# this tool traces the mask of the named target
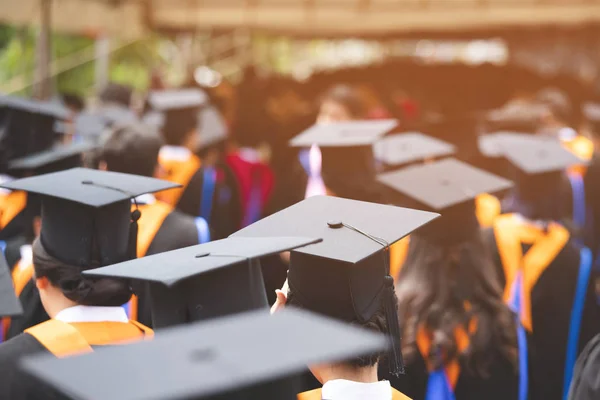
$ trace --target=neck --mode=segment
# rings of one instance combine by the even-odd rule
[[[78,305],[78,304],[68,299],[62,294],[59,296],[55,296],[51,299],[46,299],[43,305],[45,310],[50,318],[55,318],[60,312],[64,310]]]
[[[333,365],[329,365],[319,368],[317,373],[323,385],[328,381],[340,379],[362,383],[371,383],[378,382],[378,371],[377,364],[369,367],[356,367],[345,364],[337,364]]]

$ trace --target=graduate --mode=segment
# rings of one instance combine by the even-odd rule
[[[20,318],[6,319],[3,327],[5,339],[9,339],[21,333],[25,330],[47,320],[48,316],[42,304],[33,278],[34,272],[32,253],[32,243],[40,233],[41,223],[41,205],[40,198],[34,194],[29,194],[24,212],[28,224],[25,228],[23,234],[13,238],[7,242],[5,253],[11,269],[15,293],[23,305],[24,311]],[[94,150],[96,146],[90,143],[73,143],[71,144],[53,146],[51,149],[30,155],[13,161],[9,164],[9,168],[17,175],[24,175],[35,176],[81,166],[84,155]]]
[[[205,93],[199,89],[180,89],[150,93],[148,100],[152,110],[143,117],[144,122],[159,129],[166,143],[160,149],[158,160],[160,166],[159,177],[175,182],[183,186],[181,189],[162,194],[159,199],[185,213],[194,217],[200,216],[208,222],[213,229],[214,239],[226,237],[240,227],[242,218],[242,209],[238,187],[232,171],[220,159],[214,147],[220,145],[225,136],[217,116],[206,108],[208,99]],[[201,153],[205,158],[201,158],[197,153]],[[206,125],[202,122],[206,118]]]
[[[138,210],[131,212],[131,198],[142,194],[174,187],[170,182],[124,174],[76,168],[70,170],[17,180],[4,185],[11,190],[21,190],[40,195],[42,200],[42,223],[40,235],[33,243],[34,279],[43,305],[51,319],[32,328],[0,345],[0,392],[3,397],[14,399],[45,397],[31,381],[17,370],[18,361],[24,356],[36,353],[45,353],[61,357],[93,351],[95,347],[152,338],[152,330],[129,319],[121,305],[129,301],[132,293],[128,284],[110,279],[88,279],[81,274],[84,270],[123,261],[135,257]]]
[[[56,104],[10,96],[0,96],[0,110],[2,116],[0,120],[0,184],[11,181],[15,178],[8,169],[8,163],[12,160],[48,149],[56,143],[60,135],[55,129],[56,122],[68,119],[69,114],[67,109]],[[22,192],[6,190],[0,190],[0,249],[4,250],[7,240],[22,234],[29,224],[24,215],[25,206],[27,202],[27,195]]]
[[[12,317],[16,317],[22,314],[22,307],[16,295],[15,295],[10,272],[8,265],[2,254],[0,254],[0,344],[4,338],[4,322]]]
[[[512,187],[510,181],[478,169],[455,159],[450,158],[423,165],[415,165],[380,175],[378,179],[408,198],[401,203],[442,213],[442,217],[412,234],[406,260],[396,281],[396,292],[399,302],[399,314],[403,318],[402,347],[408,373],[400,379],[390,377],[393,386],[415,399],[435,400],[452,399],[491,399],[506,400],[527,399],[527,344],[523,329],[520,343],[517,339],[517,322],[508,306],[503,304],[503,287],[496,273],[496,268],[484,242],[481,227],[475,213],[475,200],[480,193],[495,193]]]
[[[258,311],[172,329],[159,335],[152,341],[114,348],[79,357],[59,360],[46,357],[33,357],[24,361],[24,369],[40,380],[39,385],[48,385],[74,397],[95,400],[111,399],[130,400],[154,399],[235,400],[296,400],[298,374],[309,364],[331,362],[385,349],[387,343],[384,336],[300,310],[287,310],[274,316]]]
[[[381,361],[394,376],[404,372],[400,343],[397,309],[397,302],[389,269],[387,250],[389,246],[407,234],[439,216],[434,213],[326,196],[314,196],[268,217],[234,234],[234,237],[258,237],[266,235],[305,235],[322,237],[324,241],[291,252],[287,285],[278,297],[277,308],[286,305],[305,309],[380,333],[386,333],[392,344],[388,354],[375,353],[337,363],[333,363],[311,366],[311,371],[323,387],[299,394],[298,400],[324,399],[336,400],[347,399],[407,399],[405,395],[393,389],[388,381],[378,381],[378,365]]]
[[[560,201],[560,192],[565,170],[571,166],[581,164],[581,160],[565,149],[555,140],[516,140],[508,138],[502,141],[502,152],[516,170],[516,186],[510,198],[510,206],[513,212],[497,218],[492,229],[487,232],[486,238],[503,282],[505,301],[518,294],[520,300],[519,317],[527,332],[529,341],[530,399],[535,400],[541,399],[548,400],[565,398],[570,385],[575,360],[589,340],[600,331],[600,315],[594,292],[592,270],[592,256],[590,250],[577,244],[569,230],[568,211]]]

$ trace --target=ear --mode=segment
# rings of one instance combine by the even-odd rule
[[[41,277],[43,278],[36,278],[35,282],[38,290],[46,290],[51,285],[49,281],[46,277]]]
[[[100,161],[98,165],[98,169],[102,171],[108,171],[107,163],[104,161]]]
[[[42,224],[41,217],[37,216],[33,218],[33,225],[34,235],[37,237],[39,237],[41,233],[41,228]]]

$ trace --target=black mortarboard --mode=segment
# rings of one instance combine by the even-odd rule
[[[508,189],[514,184],[510,181],[455,159],[450,158],[431,163],[411,166],[392,172],[385,173],[378,176],[379,181],[395,190],[404,194],[430,209],[440,212],[449,207],[465,202],[473,200],[481,193],[493,193]]]
[[[527,133],[509,132],[502,131],[481,135],[478,138],[478,146],[480,153],[487,157],[494,158],[503,157],[504,152],[503,147],[507,142],[520,143],[518,142],[534,141],[538,140],[535,135]]]
[[[102,117],[105,121],[107,125],[111,126],[115,124],[126,123],[133,123],[138,122],[138,118],[134,112],[130,109],[126,107],[122,107],[115,105],[111,105],[109,106],[105,106],[97,110],[97,114]]]
[[[163,327],[257,309],[268,307],[260,264],[258,258],[315,243],[319,239],[309,239],[301,237],[271,237],[267,238],[229,238],[137,259],[86,272],[86,275],[130,279],[150,282],[150,291],[154,326]]]
[[[0,95],[0,107],[3,107],[16,110],[21,110],[33,114],[46,115],[58,120],[63,120],[69,118],[69,110],[63,105],[57,102],[49,101],[49,102],[13,96],[4,95]]]
[[[7,189],[24,191],[40,195],[42,203],[42,228],[40,236],[41,242],[45,249],[50,255],[68,265],[87,268],[113,264],[134,257],[137,234],[137,220],[140,214],[138,210],[131,212],[131,199],[142,194],[178,187],[178,185],[166,181],[133,175],[80,168],[73,169],[17,180],[1,185]]]
[[[290,291],[294,293],[304,306],[310,310],[347,321],[365,323],[384,305],[390,336],[394,344],[394,354],[390,358],[393,373],[398,373],[401,369],[400,336],[394,298],[393,280],[389,273],[388,256],[386,252],[390,245],[439,216],[434,213],[326,196],[314,196],[294,205],[253,224],[237,232],[233,236],[253,236],[282,235],[318,237],[323,238],[323,242],[292,251],[288,278]]]
[[[23,369],[71,397],[91,400],[118,399],[122,400],[229,399],[264,399],[295,400],[297,393],[294,386],[294,378],[298,376],[310,365],[338,362],[366,354],[376,353],[386,348],[386,339],[381,335],[305,312],[289,309],[271,316],[267,313],[253,312],[164,331],[152,341],[103,349],[84,356],[60,359],[47,356],[30,357],[21,364]]]
[[[199,89],[175,89],[173,90],[169,90],[155,91],[150,93],[148,99],[149,104],[154,111],[164,111],[199,108],[208,102],[208,97],[205,92]]]
[[[81,158],[83,154],[97,149],[98,145],[88,142],[81,142],[54,146],[47,150],[33,154],[14,160],[9,163],[9,169],[14,170],[19,170],[40,171],[40,169],[45,169],[45,172],[52,172],[81,166]],[[51,166],[58,166],[52,171],[46,170]]]
[[[388,135],[374,145],[375,158],[388,166],[397,166],[436,157],[448,156],[454,154],[456,150],[455,146],[449,143],[421,133],[415,132]]]
[[[82,112],[77,115],[74,120],[74,131],[75,135],[80,136],[87,139],[92,138],[99,138],[103,133],[107,127],[107,123],[105,119],[101,116],[92,113],[86,112]]]
[[[501,139],[500,144],[503,156],[522,172],[529,175],[554,172],[564,170],[571,166],[578,165],[583,165],[587,162],[578,157],[563,146],[558,139],[536,136],[525,139],[521,139],[509,138]]]
[[[0,318],[5,317],[11,317],[20,315],[23,311],[20,303],[17,297],[16,297],[10,270],[3,253],[0,251]],[[2,333],[0,331],[0,338]]]
[[[378,140],[397,126],[397,120],[369,120],[315,125],[290,141],[290,145],[294,147],[310,147],[314,145],[319,146],[322,156],[322,170],[321,174],[327,187],[338,196],[378,202],[381,201],[381,191],[374,180],[378,167],[373,152],[373,144]]]

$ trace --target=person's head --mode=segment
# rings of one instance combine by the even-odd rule
[[[573,121],[573,112],[571,103],[567,95],[557,88],[547,88],[542,90],[537,94],[536,99],[538,103],[548,108],[547,111],[540,121],[541,129],[545,129],[558,128],[566,126],[571,126]]]
[[[189,147],[192,151],[196,148],[197,132],[199,121],[199,112],[195,109],[180,109],[176,110],[170,110],[165,113],[165,121],[162,132],[166,145]]]
[[[71,112],[75,114],[83,111],[85,107],[85,100],[79,95],[72,93],[65,93],[61,95],[63,102],[68,108]]]
[[[164,142],[159,134],[155,130],[148,126],[137,123],[131,124],[123,124],[115,126],[108,134],[105,139],[102,151],[100,167],[103,169],[115,172],[126,173],[150,177],[155,176],[156,169],[158,165],[158,156],[160,149]]]
[[[336,85],[326,92],[321,99],[318,117],[316,122],[321,124],[326,123],[350,121],[364,118],[366,113],[364,102],[359,92],[351,87],[346,85]]]
[[[103,105],[108,105],[110,104],[122,106],[128,108],[131,106],[133,91],[131,87],[121,84],[111,82],[104,87],[101,91],[99,95],[99,99]]]
[[[68,265],[50,256],[38,237],[33,244],[33,259],[36,285],[39,291],[42,303],[49,316],[53,317],[64,308],[76,305],[101,306],[121,306],[131,299],[132,292],[127,282],[114,279],[93,279],[87,278],[82,275],[83,270],[79,267]]]
[[[345,371],[351,376],[364,376],[364,370],[371,371],[376,371],[379,361],[384,355],[380,353],[362,355],[359,357],[334,364],[323,364],[310,366],[310,369],[314,376],[323,384],[331,375],[337,371]],[[352,321],[346,321],[351,324],[357,326],[379,333],[386,334],[388,330],[384,304],[382,302],[376,311],[368,321],[361,322],[356,319]],[[293,290],[288,289],[287,295],[286,306],[291,306],[301,308],[309,308],[303,301],[302,296],[296,295]]]
[[[427,329],[432,339],[431,349],[439,350],[428,355],[426,361],[436,369],[455,359],[463,360],[474,373],[484,375],[490,373],[488,367],[498,353],[514,363],[516,359],[516,344],[514,318],[510,310],[503,302],[501,286],[494,264],[485,246],[475,218],[458,229],[461,219],[453,221],[452,214],[464,214],[469,207],[474,215],[474,207],[472,203],[444,213],[442,217],[411,236],[408,253],[397,282],[396,292],[399,300],[399,315],[403,323],[403,353],[409,364],[414,360],[418,352],[417,339],[420,329]],[[466,349],[459,349],[455,334],[456,329],[471,326],[474,320],[477,324],[475,331],[471,333],[470,344]],[[437,358],[436,353],[443,356]]]

